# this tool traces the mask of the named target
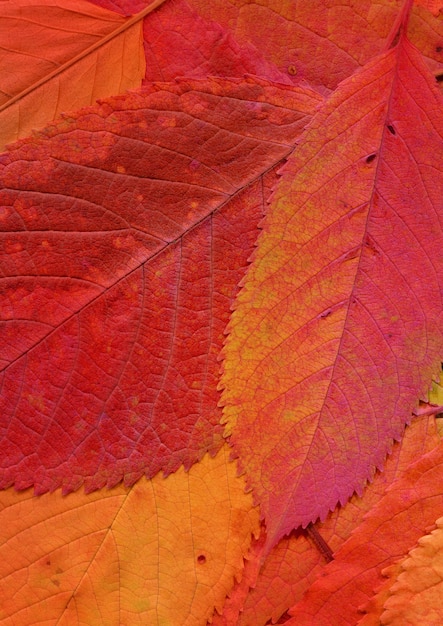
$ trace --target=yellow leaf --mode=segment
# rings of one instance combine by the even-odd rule
[[[443,517],[436,521],[437,529],[430,534],[419,539],[418,544],[401,563],[389,568],[388,573],[391,581],[380,590],[383,598],[386,594],[386,586],[391,589],[388,597],[384,604],[384,610],[377,624],[388,626],[439,626],[443,623],[443,605],[441,600],[443,592]],[[375,620],[369,622],[370,614],[361,624],[376,624]]]
[[[221,610],[226,595],[243,569],[243,558],[249,547],[252,533],[258,533],[258,511],[253,508],[251,496],[244,493],[244,481],[236,476],[236,465],[228,461],[228,451],[226,445],[214,459],[206,456],[187,473],[182,469],[164,479],[160,474],[151,481],[143,479],[130,488],[122,486],[89,494],[78,492],[63,496],[58,492],[36,497],[29,491],[19,493],[10,490],[0,493],[0,618],[2,626],[33,624],[103,625],[168,624],[193,626],[206,623],[215,609]]]

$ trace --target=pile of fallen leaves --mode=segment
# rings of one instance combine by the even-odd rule
[[[443,104],[439,83],[443,78],[443,3],[436,0],[390,0],[347,3],[337,0],[157,0],[150,5],[140,0],[12,0],[1,5],[0,154],[0,376],[0,625],[218,625],[438,625],[443,623],[443,448],[437,426],[443,395],[438,376],[443,358]]]

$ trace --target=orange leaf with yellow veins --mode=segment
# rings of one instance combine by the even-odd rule
[[[215,458],[206,456],[187,473],[182,468],[167,478],[157,476],[152,481],[142,480],[130,488],[120,486],[86,495],[80,492],[63,496],[58,492],[35,498],[29,491],[18,493],[11,490],[0,492],[0,619],[2,626],[62,623],[71,625],[172,624],[189,625],[204,624],[215,609],[219,610],[236,577],[240,576],[252,533],[258,533],[258,513],[252,506],[251,496],[244,493],[244,481],[236,476],[236,465],[228,461],[228,452],[224,446]]]
[[[303,598],[291,611],[292,617],[287,626],[330,626],[334,624],[356,624],[363,617],[362,613],[374,592],[384,581],[383,570],[405,555],[410,548],[432,527],[443,509],[443,443],[439,443],[435,449],[410,466],[399,479],[394,482],[377,505],[372,508],[360,525],[334,555],[334,561],[325,567],[322,576],[315,581]]]
[[[156,0],[134,18],[126,18],[82,0],[13,0],[0,3],[0,48],[2,52],[0,60],[0,149],[4,149],[5,145],[29,134],[34,129],[42,127],[64,112],[92,104],[99,98],[122,93],[141,85],[146,66],[143,48],[142,18],[165,0]]]
[[[312,121],[295,152],[284,167],[232,317],[224,353],[223,400],[225,425],[266,521],[270,547],[294,528],[322,518],[339,503],[344,504],[355,492],[361,494],[366,483],[383,464],[394,440],[399,440],[418,397],[424,395],[433,374],[439,370],[442,344],[441,321],[443,278],[443,244],[441,186],[434,184],[443,162],[443,99],[419,54],[405,37],[405,12],[399,43],[340,85]]]
[[[214,616],[213,621],[214,626],[263,626],[270,620],[277,621],[288,607],[301,600],[304,593],[325,568],[326,561],[307,535],[300,530],[284,538],[272,549],[263,562],[264,548],[264,533],[258,540],[254,540],[245,564],[245,569],[241,581],[236,584],[225,604],[222,616]],[[366,515],[383,497],[387,488],[398,479],[412,462],[434,449],[440,443],[433,416],[421,416],[414,419],[399,443],[395,443],[382,472],[377,472],[372,483],[366,487],[362,499],[355,494],[345,506],[334,510],[323,524],[317,524],[318,531],[334,552],[338,551],[351,534],[361,523]]]

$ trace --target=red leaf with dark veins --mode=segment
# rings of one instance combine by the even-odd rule
[[[272,170],[290,151],[320,97],[311,91],[251,80],[241,82],[221,79],[164,84],[108,100],[64,119],[1,157],[0,174],[1,323],[0,486],[22,489],[34,484],[38,494],[62,486],[66,492],[84,484],[87,490],[114,485],[123,478],[128,485],[144,474],[168,473],[199,460],[206,451],[217,452],[222,440],[216,385],[219,369],[217,359],[231,305],[255,241],[258,222],[275,175]]]

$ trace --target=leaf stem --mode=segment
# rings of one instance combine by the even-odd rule
[[[332,550],[328,544],[321,535],[315,525],[311,522],[306,528],[305,531],[308,536],[328,563],[334,559]]]

